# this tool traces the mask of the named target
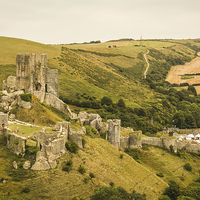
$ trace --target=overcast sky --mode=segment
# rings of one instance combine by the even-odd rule
[[[58,44],[78,42],[88,42],[92,40],[101,40],[102,42],[114,39],[127,38],[140,39],[141,33],[144,39],[160,39],[170,38],[177,39],[200,38],[200,0],[0,0],[0,36],[5,36],[26,39],[47,44]]]

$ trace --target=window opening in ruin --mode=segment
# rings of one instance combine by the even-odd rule
[[[36,87],[36,91],[40,91],[41,89],[41,85],[42,84],[38,83],[34,86]]]
[[[42,145],[40,143],[40,151],[42,149]]]
[[[47,84],[45,84],[45,92],[47,92]]]
[[[38,62],[38,66],[40,69],[41,65],[40,61],[38,61]]]

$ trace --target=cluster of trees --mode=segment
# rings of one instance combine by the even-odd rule
[[[146,196],[139,193],[138,193],[134,190],[130,193],[127,192],[124,188],[120,187],[100,187],[100,188],[95,190],[93,195],[90,198],[90,200],[123,200],[146,200]]]
[[[169,183],[169,187],[166,188],[162,196],[160,196],[159,200],[193,200],[198,200],[200,195],[200,179],[197,180],[190,184],[185,188],[183,188],[181,189],[179,185],[174,181],[170,181]]]

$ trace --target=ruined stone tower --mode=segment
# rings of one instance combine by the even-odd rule
[[[30,55],[28,54],[17,54],[16,61],[16,67],[17,65],[16,74],[16,89],[18,90],[25,89],[25,92],[28,92],[29,86],[29,63]]]
[[[118,148],[120,148],[120,132],[121,124],[121,120],[117,119],[112,119],[114,120],[108,120],[107,122],[108,126],[107,139],[111,144]]]
[[[57,97],[59,96],[58,69],[51,69],[47,67],[47,55],[45,52],[44,54],[32,53],[31,55],[27,53],[28,54],[17,54],[16,61],[16,67],[17,65],[16,73],[16,77],[12,76],[8,76],[7,83],[3,82],[3,90],[12,91],[16,90],[14,89],[20,90],[24,89],[26,93],[30,93],[41,99],[39,100],[43,102],[47,93],[53,95]]]

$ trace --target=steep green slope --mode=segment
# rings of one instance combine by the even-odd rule
[[[129,156],[120,151],[103,139],[95,138],[85,137],[86,145],[83,150],[79,150],[78,154],[67,153],[58,160],[59,163],[57,168],[46,171],[39,172],[30,170],[24,170],[20,168],[16,170],[12,168],[12,163],[15,159],[19,163],[24,159],[20,159],[8,151],[5,147],[1,145],[0,150],[1,154],[0,161],[1,178],[7,179],[7,184],[0,183],[0,196],[6,196],[9,194],[10,198],[21,196],[22,189],[26,188],[30,188],[30,193],[27,194],[28,199],[36,199],[41,198],[46,199],[50,198],[57,199],[71,199],[75,197],[87,199],[92,194],[94,189],[103,186],[109,186],[111,181],[116,186],[120,186],[124,188],[128,191],[132,191],[134,189],[139,192],[146,195],[148,199],[157,199],[167,185],[164,181],[135,161]],[[62,170],[63,162],[67,161],[72,160],[72,170],[68,172]],[[78,168],[81,164],[86,169],[86,173],[82,174],[78,172]],[[94,173],[95,177],[91,179],[89,175],[90,172]],[[124,155],[122,159],[120,158],[120,154]]]
[[[185,187],[194,181],[199,177],[199,172],[200,160],[197,154],[196,156],[187,153],[181,152],[180,157],[160,148],[150,147],[145,147],[141,150],[132,150],[136,153],[138,153],[137,158],[138,162],[123,152],[113,146],[103,139],[84,136],[86,143],[84,150],[78,150],[78,154],[73,154],[68,152],[63,156],[58,159],[58,166],[54,169],[43,171],[39,171],[25,170],[19,167],[16,171],[12,166],[13,161],[17,161],[18,164],[22,163],[26,160],[33,162],[29,157],[21,158],[11,153],[1,141],[0,151],[1,155],[0,160],[1,180],[6,180],[6,184],[1,182],[0,183],[0,197],[6,196],[12,199],[16,198],[37,199],[41,198],[46,199],[50,198],[57,199],[71,199],[74,197],[86,199],[93,193],[94,189],[103,186],[109,186],[112,181],[115,187],[121,186],[130,193],[133,189],[142,194],[146,195],[147,199],[158,199],[166,187],[170,180],[175,180],[181,187]],[[72,161],[72,169],[68,172],[61,170],[65,161]],[[192,167],[192,171],[190,172],[184,169],[183,165],[189,162]],[[77,171],[80,165],[85,168],[86,172],[83,174]],[[30,189],[30,192],[22,194],[22,190],[26,188]],[[90,177],[89,173],[94,173],[94,178]],[[164,177],[159,177],[161,173]]]

